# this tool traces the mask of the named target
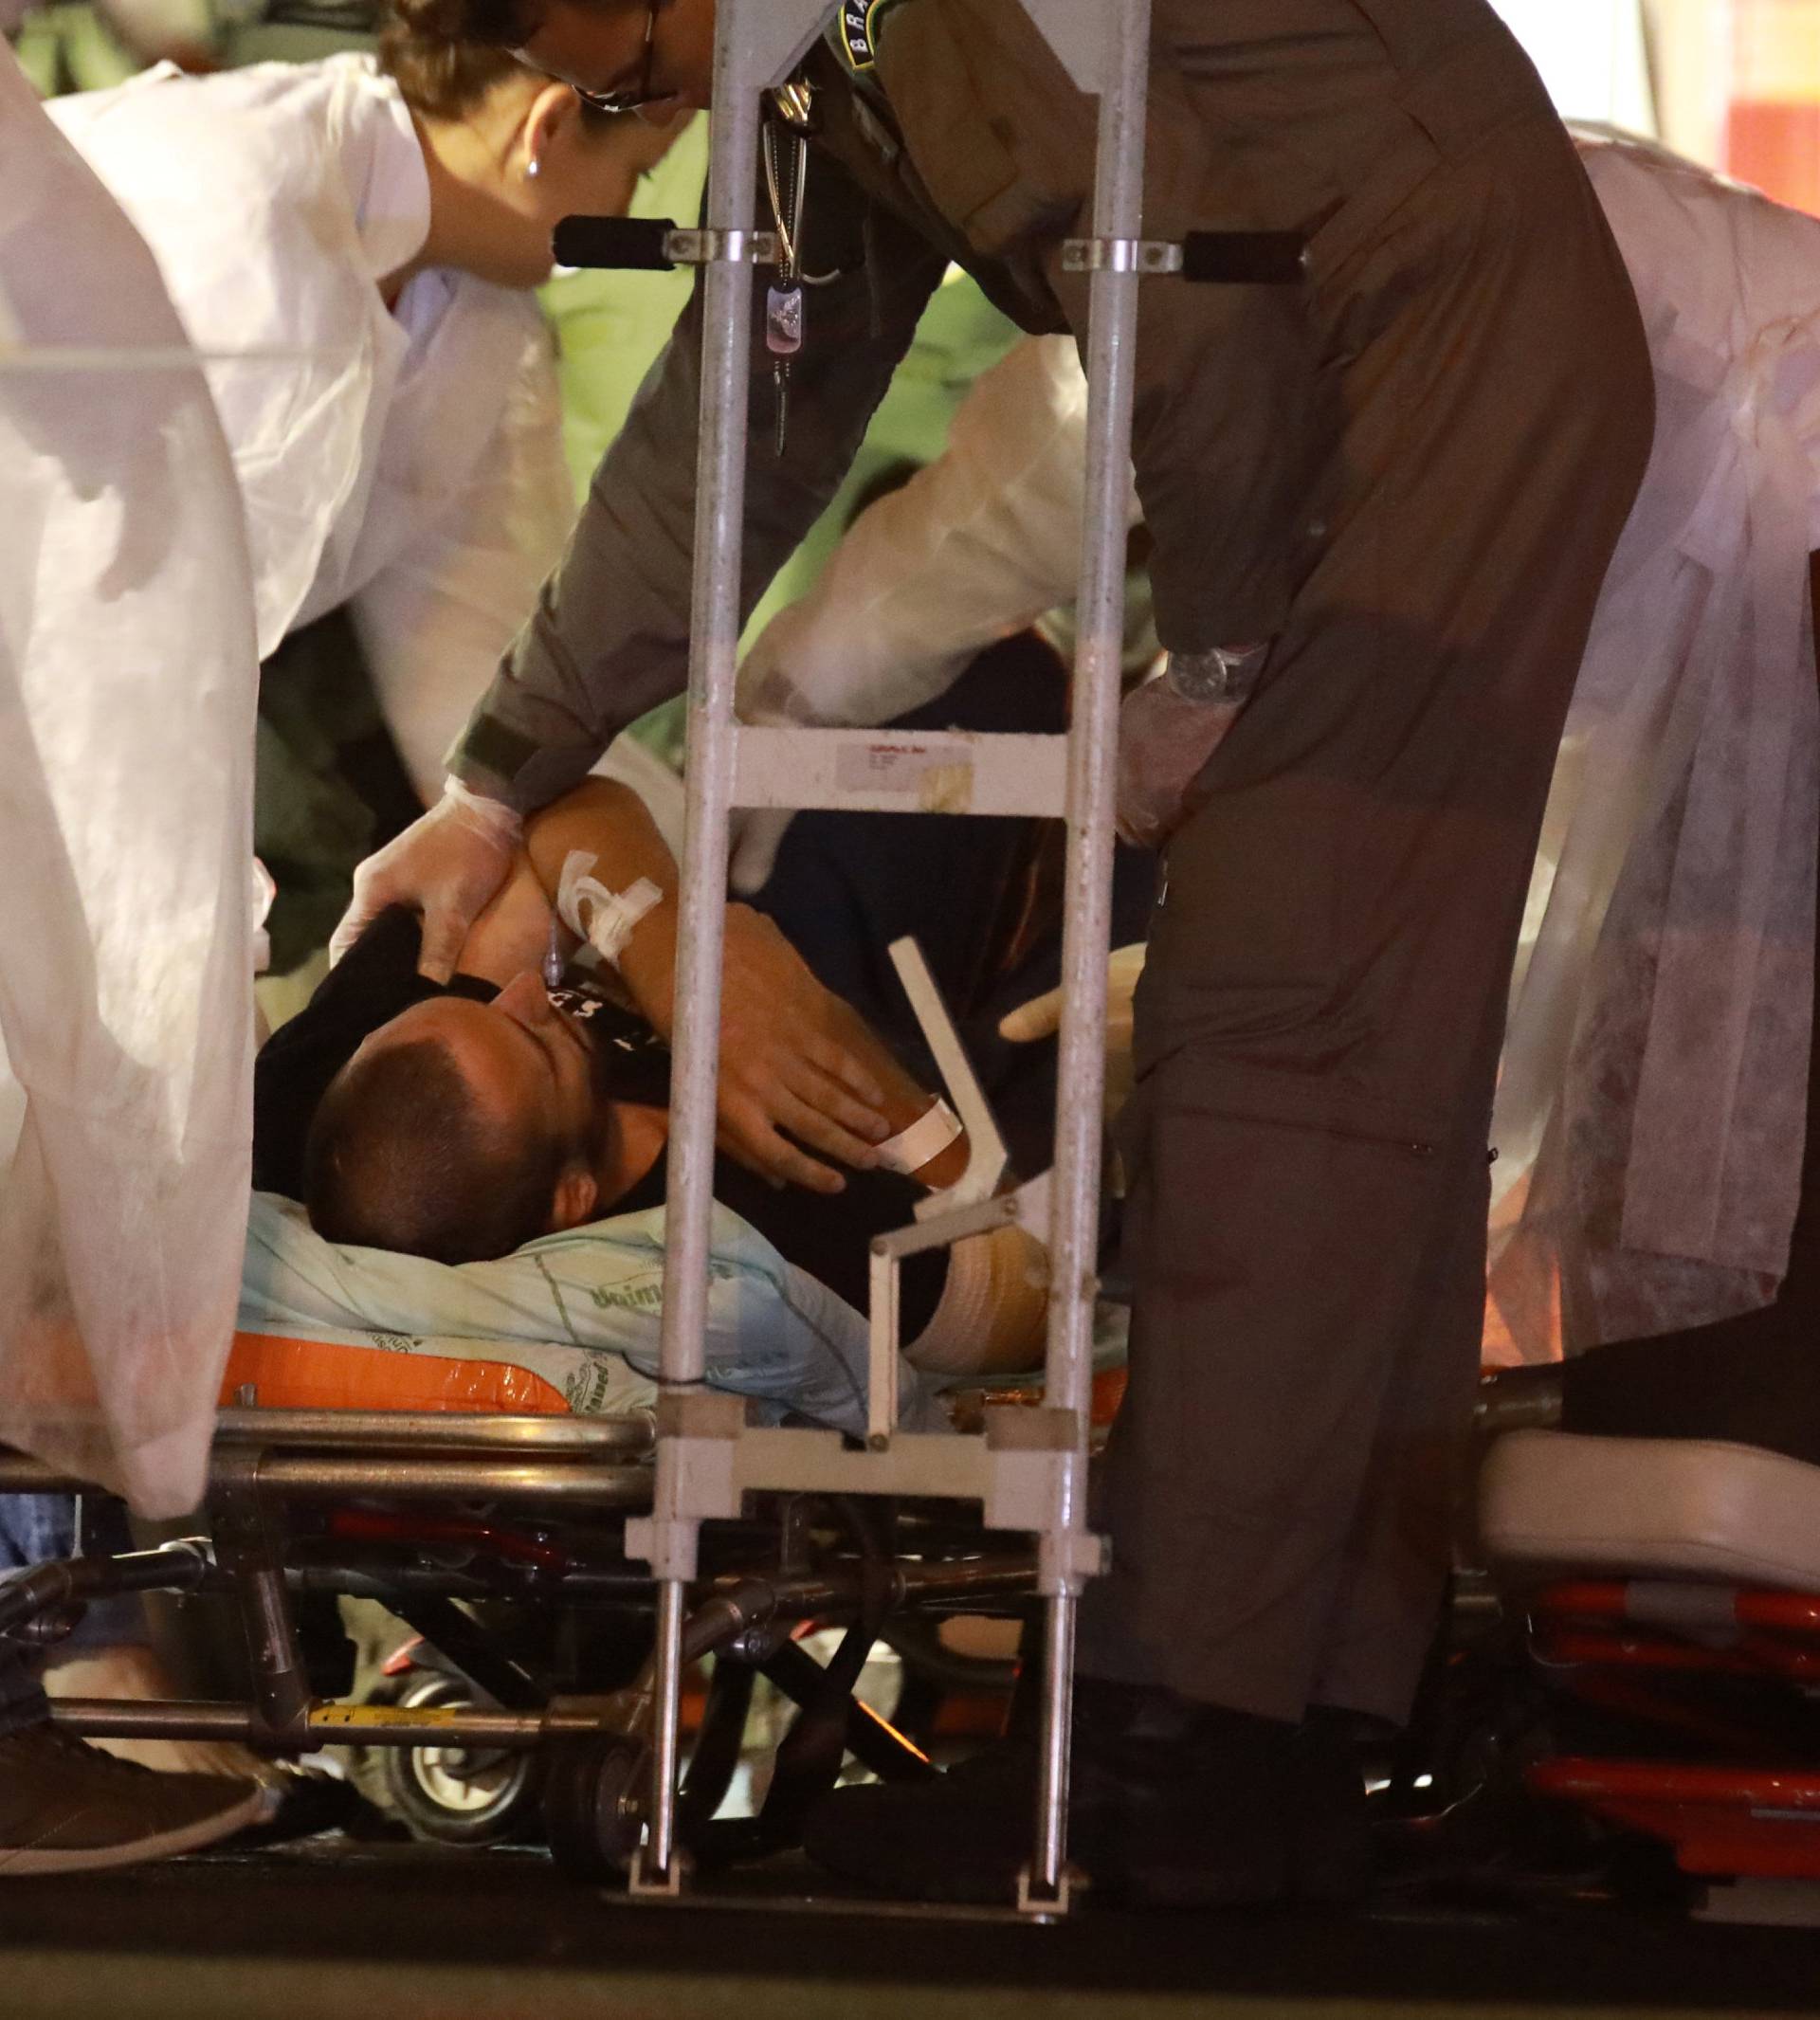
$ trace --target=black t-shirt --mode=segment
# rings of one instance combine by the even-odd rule
[[[271,1036],[255,1065],[253,1173],[255,1187],[301,1199],[305,1147],[312,1119],[327,1086],[369,1034],[414,1004],[447,992],[489,1002],[498,990],[480,978],[457,974],[446,989],[418,976],[419,923],[415,914],[394,907],[377,918],[315,992],[308,1006]],[[828,1197],[793,1186],[779,1190],[727,1156],[716,1156],[713,1195],[766,1237],[782,1255],[863,1312],[867,1306],[869,1244],[878,1234],[908,1225],[922,1189],[899,1174],[846,1172],[846,1192]],[[615,1005],[591,986],[582,971],[571,969],[556,1000],[586,1021],[597,1049],[596,1082],[606,1099],[667,1107],[670,1063],[669,1049],[644,1020]],[[945,1250],[905,1258],[900,1271],[903,1336],[911,1338],[929,1322],[946,1279]],[[610,1210],[617,1216],[665,1203],[667,1152]]]

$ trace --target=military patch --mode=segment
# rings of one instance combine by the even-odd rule
[[[878,38],[883,18],[902,0],[842,0],[839,14],[829,33],[846,67],[856,73],[869,72],[875,68]]]

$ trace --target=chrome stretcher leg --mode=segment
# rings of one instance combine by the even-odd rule
[[[1099,1566],[1099,1548],[1086,1527],[1085,1488],[1101,1185],[1101,1117],[1119,714],[1124,637],[1126,527],[1138,297],[1151,0],[1119,0],[1109,9],[1085,10],[1101,23],[1099,50],[1071,0],[1042,0],[1030,9],[1084,84],[1100,93],[1090,311],[1085,491],[1069,752],[1069,798],[1055,1168],[1049,1230],[1053,1283],[1046,1374],[1046,1406],[1074,1420],[1075,1451],[1041,1541],[1040,1586],[1047,1600],[1046,1666],[1041,1717],[1034,1860],[1020,1881],[1019,1906],[1033,1913],[1067,1907],[1066,1827],[1076,1612],[1081,1590]]]
[[[744,255],[710,261],[704,270],[705,324],[687,728],[685,837],[682,873],[660,1379],[666,1389],[701,1384],[703,1373],[708,1220],[711,1210],[723,918],[720,891],[728,846],[734,654],[737,634],[752,288]],[[682,1882],[675,1838],[685,1581],[695,1570],[696,1527],[670,1517],[664,1477],[675,1457],[661,1445],[651,1564],[660,1582],[656,1650],[653,1780],[647,1840],[630,1875],[633,1891],[675,1894]],[[738,50],[744,10],[737,4],[719,9],[714,76],[715,118],[706,222],[711,232],[744,232],[752,227],[760,107]]]
[[[755,219],[761,91],[785,74],[828,9],[821,0],[721,0],[717,19],[704,292],[704,322],[686,752],[684,847],[682,865],[660,1379],[668,1392],[697,1387],[702,1382],[729,819],[734,766],[734,686],[738,636],[753,296],[749,241]],[[694,1575],[698,1525],[671,1476],[681,1462],[673,1447],[660,1446],[650,1562],[660,1584],[654,1775],[648,1839],[631,1878],[634,1891],[677,1892],[675,1830],[684,1582]]]
[[[660,1581],[653,1721],[652,1784],[647,1839],[634,1862],[628,1882],[632,1892],[675,1895],[682,1889],[685,1856],[676,1845],[677,1793],[680,1756],[680,1711],[682,1667],[681,1640],[685,1590],[682,1579],[670,1576]]]

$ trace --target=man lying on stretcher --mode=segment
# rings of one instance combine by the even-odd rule
[[[299,1015],[261,1053],[256,1075],[255,1183],[304,1201],[317,1230],[335,1243],[397,1250],[453,1265],[494,1258],[546,1234],[663,1205],[666,1180],[671,992],[675,940],[675,864],[639,797],[618,782],[592,779],[531,821],[515,876],[477,923],[446,988],[419,977],[417,920],[398,910],[375,919]],[[870,1240],[909,1221],[922,1190],[954,1183],[968,1156],[958,1126],[847,1004],[822,986],[770,919],[745,906],[728,911],[716,1195],[793,1263],[863,1311]],[[1028,1366],[1039,1356],[1045,1297],[1039,1247],[1010,1228],[904,1262],[901,1283],[903,1336],[913,1361],[945,1373]],[[555,901],[559,981],[545,988]],[[845,1176],[809,1155],[810,1145],[850,1166]],[[603,961],[577,928],[613,952]]]

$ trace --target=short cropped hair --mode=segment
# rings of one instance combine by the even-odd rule
[[[332,1081],[314,1117],[305,1152],[304,1202],[313,1227],[331,1242],[392,1250],[452,1265],[500,1257],[546,1232],[563,1159],[561,1143],[547,1136],[520,1140],[482,1112],[447,1047],[428,1037],[357,1054]]]

